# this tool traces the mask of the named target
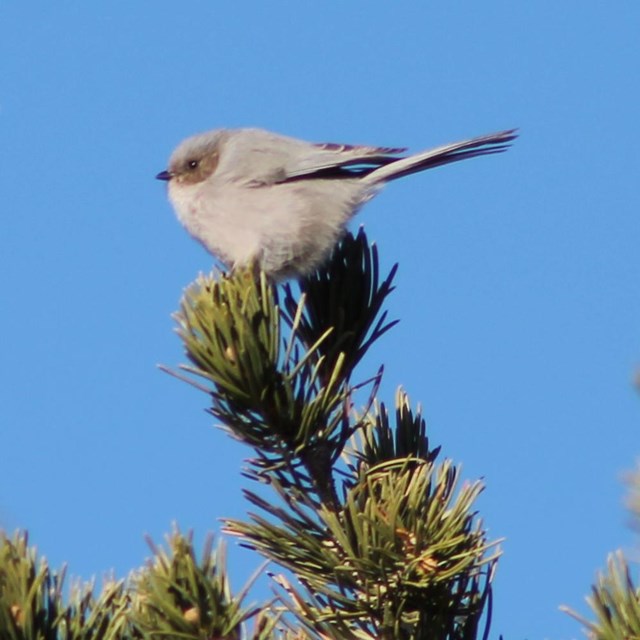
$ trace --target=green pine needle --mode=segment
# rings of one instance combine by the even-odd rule
[[[640,640],[640,590],[635,586],[631,577],[630,570],[621,551],[609,555],[606,573],[601,573],[592,589],[591,595],[586,599],[596,617],[595,621],[590,621],[577,613],[569,607],[564,606],[560,609],[575,618],[584,625],[587,636],[592,640]]]
[[[196,558],[191,533],[185,536],[176,530],[168,539],[168,551],[149,543],[155,555],[147,566],[136,575],[134,582],[135,598],[129,616],[133,626],[145,639],[166,640],[181,638],[192,640],[205,640],[211,638],[241,638],[242,624],[259,611],[255,608],[246,608],[241,604],[247,589],[238,596],[233,597],[226,571],[225,550],[221,543],[214,551],[212,537],[207,538],[200,560]]]

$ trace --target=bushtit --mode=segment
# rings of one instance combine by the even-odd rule
[[[406,149],[335,144],[315,144],[258,129],[221,129],[193,136],[183,141],[172,154],[168,168],[155,177],[168,182],[168,193],[179,219],[189,232],[228,267],[255,263],[276,280],[305,274],[320,264],[343,234],[347,223],[363,204],[376,195],[386,182],[417,172],[463,159],[505,151],[516,136],[512,129],[442,146],[406,157],[398,156]]]

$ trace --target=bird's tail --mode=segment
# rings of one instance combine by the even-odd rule
[[[516,129],[511,129],[445,145],[403,158],[380,167],[365,176],[361,180],[374,184],[385,182],[431,168],[473,157],[504,152],[509,148],[510,144],[517,136]]]

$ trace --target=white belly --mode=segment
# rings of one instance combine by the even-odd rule
[[[275,185],[261,186],[236,185],[227,183],[221,188],[209,183],[170,186],[169,194],[181,222],[193,237],[230,267],[257,261],[265,271],[283,275],[308,270],[318,265],[343,234],[346,224],[362,203],[369,199],[375,193],[364,191],[359,180],[297,181]]]

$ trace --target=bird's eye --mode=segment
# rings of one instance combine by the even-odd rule
[[[188,168],[191,170],[195,170],[199,165],[199,161],[194,159],[191,159],[187,164]]]

